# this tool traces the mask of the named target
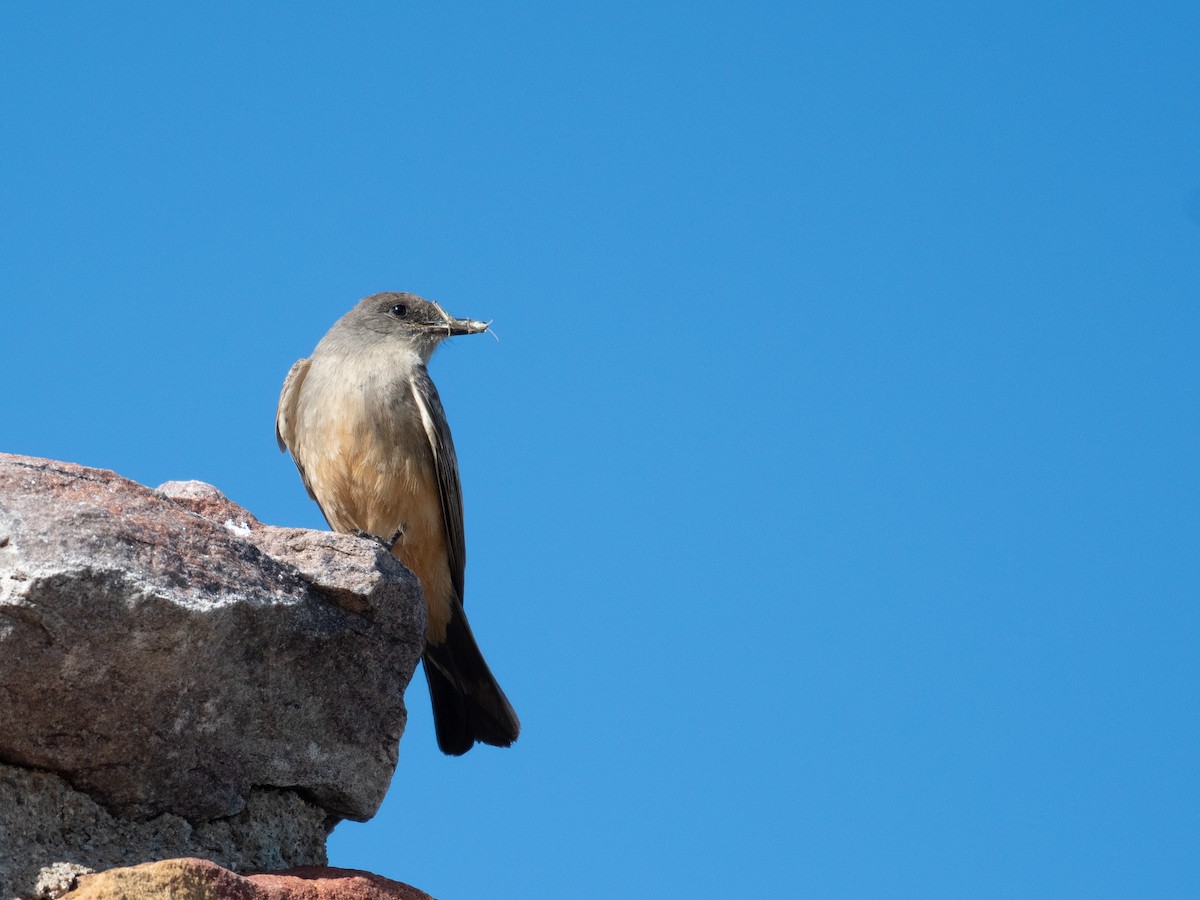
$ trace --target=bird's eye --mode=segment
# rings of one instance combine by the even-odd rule
[[[405,317],[407,313],[407,307],[403,304],[395,304],[391,310],[391,314],[399,318]]]

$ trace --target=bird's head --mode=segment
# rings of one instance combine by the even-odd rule
[[[366,297],[345,315],[339,324],[352,333],[378,340],[395,341],[410,347],[427,360],[439,343],[446,338],[457,335],[476,334],[487,331],[489,323],[452,317],[437,303],[406,292],[383,292]]]

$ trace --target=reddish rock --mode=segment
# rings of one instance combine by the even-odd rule
[[[116,869],[81,877],[77,888],[65,896],[64,900],[130,900],[134,898],[169,898],[173,900],[434,900],[429,895],[409,885],[361,871],[328,867],[301,867],[278,872],[241,876],[207,860],[183,858]]]
[[[416,578],[377,542],[343,534],[267,526],[212,487],[198,482],[170,482],[155,491],[110,472],[62,462],[0,453],[0,899],[54,897],[81,871],[111,869],[147,861],[200,856],[240,872],[324,864],[327,832],[341,818],[365,820],[374,815],[390,783],[405,722],[403,693],[424,648],[425,607]]]
[[[410,885],[362,871],[327,867],[300,867],[280,872],[252,875],[246,879],[264,891],[263,898],[268,900],[384,900],[391,897],[400,900],[434,900],[428,894]]]
[[[266,526],[206,484],[173,482],[156,491],[104,470],[0,453],[0,754],[5,763],[55,772],[107,808],[136,821],[170,813],[194,822],[237,815],[255,785],[299,790],[334,817],[367,820],[377,811],[392,777],[406,717],[402,695],[424,648],[424,608],[417,579],[376,543],[351,536]]]

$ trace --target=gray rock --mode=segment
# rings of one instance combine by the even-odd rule
[[[326,865],[325,840],[327,832],[326,812],[288,789],[252,789],[246,807],[235,816],[195,824],[168,812],[142,823],[115,818],[85,794],[76,791],[57,775],[0,764],[0,900],[56,898],[73,887],[77,875],[141,862],[181,856],[204,857],[236,871],[281,869],[299,865]]]
[[[119,820],[138,825],[176,817],[195,833],[205,822],[233,822],[254,798],[278,788],[320,811],[320,835],[341,817],[365,821],[375,813],[390,783],[406,718],[403,695],[424,646],[425,612],[417,579],[376,543],[353,536],[266,526],[208,485],[174,481],[155,491],[108,472],[55,461],[0,454],[0,762],[54,773]],[[191,853],[191,845],[170,846],[172,830],[160,828],[166,856]],[[229,823],[230,845],[242,846],[249,838]],[[0,805],[0,825],[13,834],[8,805]],[[76,854],[50,860],[92,865]],[[10,855],[0,839],[0,860]]]
[[[56,862],[39,870],[32,895],[33,900],[54,900],[78,886],[78,876],[95,873],[93,869],[77,864],[60,862]],[[0,883],[5,877],[0,873]],[[0,872],[4,863],[0,860]]]

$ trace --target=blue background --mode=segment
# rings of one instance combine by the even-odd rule
[[[108,467],[142,482],[206,479],[269,523],[324,527],[272,432],[283,374],[359,296],[395,288],[433,297],[455,314],[493,320],[499,338],[458,338],[431,365],[455,431],[467,501],[468,609],[487,656],[524,720],[517,747],[446,759],[436,751],[422,675],[410,690],[411,715],[391,793],[374,821],[337,827],[330,862],[406,880],[440,897],[1198,897],[1198,340],[1200,336],[1200,16],[1194,3],[849,3],[220,4],[5,4],[0,15],[0,449]]]

